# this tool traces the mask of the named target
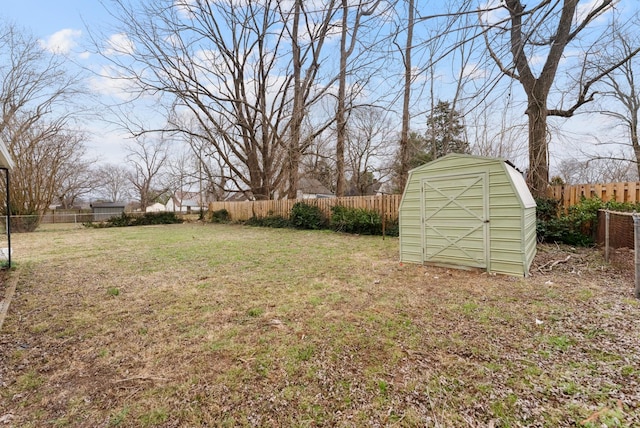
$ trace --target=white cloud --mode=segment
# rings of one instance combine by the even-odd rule
[[[576,18],[577,22],[581,22],[595,9],[601,5],[602,1],[600,0],[590,0],[585,3],[580,3],[577,8],[576,13]],[[607,12],[612,11],[618,1],[614,1],[613,4],[606,8],[600,14],[597,20],[603,19],[603,16],[607,14]]]
[[[73,48],[77,46],[77,40],[82,34],[81,30],[63,29],[51,35],[47,38],[39,41],[42,48],[56,54],[68,54]]]
[[[501,3],[497,0],[488,0],[478,8],[479,12],[479,18],[483,25],[498,25],[508,18],[508,13],[505,8],[501,7]]]
[[[128,76],[121,73],[117,68],[110,66],[104,66],[96,76],[89,79],[89,88],[95,93],[121,100],[130,100],[134,98],[133,92],[136,89],[132,79]]]
[[[488,71],[479,64],[476,63],[472,64],[467,64],[464,68],[462,73],[462,77],[467,78],[472,80],[481,79],[486,79],[489,75]]]
[[[122,33],[118,33],[110,36],[106,43],[106,48],[103,53],[107,56],[116,55],[124,55],[133,53],[135,49],[135,44],[126,34]]]

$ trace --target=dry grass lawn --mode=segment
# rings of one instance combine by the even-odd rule
[[[521,426],[640,426],[640,302],[634,298],[630,251],[619,251],[611,264],[605,264],[598,251],[541,246],[530,278],[522,279],[398,263],[398,239],[226,225],[182,225],[102,229],[49,229],[13,236],[17,289],[0,335],[0,427],[57,427],[336,426],[345,427],[378,426],[514,427]]]

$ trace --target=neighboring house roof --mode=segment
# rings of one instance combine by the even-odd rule
[[[179,205],[183,207],[198,207],[200,206],[197,200],[182,200],[180,204]]]
[[[94,203],[90,204],[91,209],[92,208],[120,208],[124,209],[126,205],[125,203],[117,202],[108,202],[106,203]]]
[[[253,200],[253,197],[251,196],[247,196],[247,192],[250,195],[252,195],[250,191],[245,192],[239,191],[238,192],[234,192],[229,194],[230,195],[225,198],[225,201],[230,202],[237,202]]]
[[[177,192],[171,197],[171,201],[177,206],[182,206],[189,207],[187,206],[196,207],[200,207],[200,201],[201,197],[200,193],[196,192]]]
[[[325,186],[318,180],[314,178],[304,176],[299,178],[298,190],[304,194],[329,195],[333,195],[333,192]]]
[[[13,168],[14,164],[14,163],[4,142],[0,140],[0,168],[5,168],[9,169]]]
[[[383,184],[377,181],[368,185],[367,185],[365,190],[367,195],[377,195],[380,190]],[[345,196],[360,196],[359,190],[354,184],[350,184],[345,193]]]
[[[162,204],[158,202],[146,207],[145,210],[147,212],[154,212],[163,211],[165,210],[165,206]]]

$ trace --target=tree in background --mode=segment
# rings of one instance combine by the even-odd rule
[[[43,50],[36,39],[22,33],[12,26],[2,26],[0,32],[0,136],[5,142],[15,163],[10,184],[11,215],[19,216],[11,223],[17,231],[32,231],[37,227],[42,216],[53,202],[57,192],[73,181],[74,165],[85,151],[84,137],[72,129],[73,98],[78,94],[78,78],[67,73],[62,59]],[[0,194],[5,192],[3,187]]]
[[[402,48],[399,42],[395,42],[397,46],[402,58],[404,76],[403,87],[403,97],[401,127],[399,143],[398,162],[396,162],[395,187],[403,190],[407,180],[410,167],[411,133],[410,128],[411,110],[410,112],[411,87],[414,77],[412,74],[413,71],[412,54],[414,46],[413,38],[416,14],[415,5],[415,0],[406,0],[407,4],[406,35],[405,43]],[[399,30],[396,34],[400,34]]]
[[[5,141],[9,141],[9,151],[15,162],[15,166],[11,172],[10,190],[11,214],[16,217],[12,224],[16,231],[28,232],[34,230],[39,225],[41,218],[53,203],[57,192],[63,188],[65,180],[70,178],[69,173],[75,174],[74,169],[79,153],[84,153],[84,142],[77,134],[66,132],[50,124],[36,123],[18,132],[11,123],[4,129]],[[20,116],[15,116],[14,120],[21,124]]]
[[[607,183],[632,181],[636,181],[638,177],[636,169],[628,161],[621,159],[597,159],[581,160],[568,158],[561,161],[557,167],[559,176],[563,184],[584,184]]]
[[[165,180],[165,172],[168,162],[168,141],[163,139],[151,139],[139,138],[133,143],[128,146],[127,162],[130,167],[128,178],[136,193],[142,210],[154,202],[156,198],[169,190],[170,186]]]
[[[100,50],[127,81],[135,83],[134,93],[139,96],[160,95],[169,111],[167,125],[154,127],[147,124],[131,130],[134,135],[156,131],[175,133],[207,143],[223,165],[227,175],[238,183],[237,191],[246,191],[258,200],[295,193],[300,156],[312,139],[301,137],[300,128],[304,119],[331,87],[335,77],[319,83],[318,74],[322,63],[330,55],[323,53],[322,47],[327,36],[332,34],[336,0],[316,2],[266,0],[261,2],[239,2],[235,0],[176,2],[172,0],[141,1],[135,7],[125,0],[113,0],[110,10],[119,24],[117,31],[127,35],[130,42],[123,46],[99,46]],[[320,132],[333,121],[327,118],[320,123],[316,132]]]
[[[505,0],[500,4],[507,16],[503,18],[496,11],[483,15],[480,23],[490,57],[504,75],[520,83],[527,97],[527,107],[525,112],[528,117],[529,166],[527,178],[529,186],[534,196],[545,196],[549,181],[549,138],[547,122],[549,116],[572,117],[577,109],[594,99],[593,85],[619,67],[639,51],[634,47],[629,54],[615,59],[602,69],[595,70],[589,66],[589,59],[600,54],[598,46],[611,41],[605,25],[600,33],[593,32],[591,24],[614,8],[613,0],[599,0],[583,5],[577,0],[523,2],[519,0]],[[565,66],[568,78],[565,92],[553,85],[559,83],[558,74],[561,65]],[[562,61],[571,46],[579,47],[585,53],[576,60]],[[580,36],[588,32],[590,42]]]
[[[363,23],[363,18],[373,15],[381,0],[358,0],[358,4],[350,5],[348,0],[341,0],[342,20],[340,42],[340,63],[338,77],[338,88],[336,112],[336,167],[337,171],[336,184],[336,196],[344,196],[346,189],[346,185],[345,150],[347,138],[347,122],[348,116],[347,93],[347,75],[349,71],[347,68],[347,63],[349,59],[353,54],[356,46],[356,42],[363,43],[358,38],[358,33]],[[354,16],[351,22],[349,18],[350,12],[350,8],[355,8]],[[350,63],[354,63],[353,59]]]
[[[85,196],[93,194],[97,187],[99,182],[94,170],[95,161],[86,159],[86,148],[81,144],[77,144],[77,150],[70,157],[60,168],[57,174],[56,181],[58,184],[55,191],[55,202],[59,203],[62,209],[71,209]],[[81,141],[84,137],[80,134],[75,135],[68,138],[75,138]]]
[[[438,101],[434,109],[429,116],[427,120],[427,129],[425,135],[427,150],[432,160],[436,159],[451,153],[461,153],[468,154],[470,150],[469,144],[465,137],[465,130],[460,113],[453,109],[448,101]]]
[[[97,196],[108,202],[126,202],[131,196],[132,191],[129,179],[130,175],[130,169],[124,165],[114,164],[102,164],[94,172],[97,181],[96,188]]]
[[[392,173],[391,182],[391,193],[402,193],[407,181],[402,179],[402,174],[404,170],[408,171],[433,160],[427,140],[422,134],[415,132],[410,132],[406,145],[404,149],[404,153],[402,153],[403,149],[399,146],[391,166]],[[402,159],[405,155],[405,160]]]
[[[394,146],[393,142],[397,133],[393,130],[392,123],[383,109],[367,106],[353,108],[347,127],[346,139],[347,167],[350,177],[345,194],[350,196],[357,195],[367,195],[375,193],[380,187],[379,182],[390,174],[388,166],[389,160],[393,155]]]
[[[301,160],[301,175],[311,178],[317,179],[320,183],[335,194],[336,188],[336,182],[337,170],[335,158],[335,130],[329,128],[327,131],[314,138],[306,149]],[[308,123],[307,127],[312,128],[312,125]],[[307,133],[311,133],[310,129]]]
[[[615,163],[620,160],[628,160],[635,168],[638,177],[640,174],[640,137],[638,128],[640,116],[640,83],[636,83],[636,73],[640,64],[640,59],[634,55],[634,51],[640,43],[637,33],[624,32],[617,30],[614,26],[613,31],[616,36],[616,43],[607,46],[602,56],[608,59],[608,64],[620,57],[629,58],[619,68],[604,77],[600,83],[599,88],[605,99],[615,101],[612,107],[601,107],[600,112],[618,121],[624,129],[628,139],[626,144],[631,148],[632,156],[611,156],[605,157],[599,154],[595,158],[608,159]],[[603,70],[603,64],[596,64],[597,68]],[[616,140],[614,144],[620,144]]]

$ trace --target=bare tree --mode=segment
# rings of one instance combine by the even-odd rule
[[[128,178],[131,184],[135,190],[139,199],[141,209],[144,210],[156,198],[170,189],[168,182],[163,180],[168,158],[168,141],[163,139],[151,139],[139,138],[127,147],[127,162],[131,168]]]
[[[528,182],[533,194],[544,197],[549,181],[548,133],[547,120],[549,116],[572,117],[577,109],[594,99],[593,85],[637,53],[639,48],[632,48],[628,54],[613,61],[604,69],[593,71],[587,67],[589,55],[597,54],[597,49],[586,49],[582,63],[564,62],[571,69],[567,72],[575,78],[574,94],[564,93],[560,97],[550,100],[558,76],[558,72],[568,47],[580,41],[580,37],[593,22],[613,8],[613,0],[599,0],[591,3],[585,8],[579,7],[579,0],[550,1],[546,0],[525,4],[519,0],[504,0],[502,6],[509,16],[494,23],[490,18],[481,18],[485,36],[486,46],[491,57],[504,75],[520,83],[527,97],[529,156]],[[591,30],[589,37],[600,43],[606,37],[606,33],[594,34]],[[542,58],[542,67],[534,65]],[[549,106],[553,102],[557,107]]]
[[[257,199],[268,199],[282,194],[295,187],[299,156],[308,142],[301,139],[298,132],[301,121],[330,85],[317,85],[317,74],[322,60],[322,44],[331,27],[334,0],[314,2],[266,0],[261,2],[164,0],[143,2],[134,11],[125,0],[115,0],[113,9],[123,34],[127,34],[131,42],[125,46],[111,46],[103,51],[141,95],[161,94],[171,102],[169,124],[160,131],[171,131],[208,143],[224,165],[227,174],[234,177],[240,190],[249,192]],[[147,127],[132,130],[135,135],[155,130]]]
[[[234,176],[230,175],[230,169],[227,168],[224,160],[226,157],[213,150],[211,145],[206,141],[193,137],[189,137],[188,143],[196,159],[198,172],[198,178],[201,187],[200,191],[204,193],[205,199],[209,198],[213,200],[223,200],[232,193],[243,192],[243,187]],[[250,199],[254,196],[249,192],[245,192],[245,196]]]
[[[1,110],[0,125],[0,132],[4,132],[6,127],[13,126],[13,132],[27,129],[32,125],[46,121],[52,122],[56,120],[60,124],[67,124],[69,117],[68,113],[56,116],[53,111],[56,106],[66,104],[67,112],[72,104],[72,97],[78,93],[78,78],[68,73],[64,66],[63,59],[48,53],[41,48],[36,39],[19,31],[16,27],[9,25],[2,25],[0,29],[0,80],[2,84],[0,88],[0,106]],[[15,128],[19,121],[20,128]],[[64,127],[56,126],[60,130]]]
[[[636,71],[640,62],[633,54],[636,46],[640,45],[637,35],[633,36],[629,33],[624,33],[614,28],[613,32],[617,43],[607,46],[609,52],[604,56],[608,58],[608,62],[614,61],[618,58],[629,58],[617,70],[605,76],[600,83],[599,88],[607,101],[614,100],[614,107],[602,107],[600,112],[616,120],[623,126],[628,139],[627,145],[631,147],[633,155],[628,159],[635,167],[640,176],[640,139],[638,127],[640,112],[640,87],[636,81]],[[597,68],[602,69],[602,64],[596,64]]]
[[[335,137],[333,133],[326,133],[314,139],[312,144],[308,147],[301,161],[303,175],[316,179],[328,189],[335,193],[336,180],[335,178],[337,174],[335,162],[335,147],[334,143]]]
[[[410,119],[411,115],[410,108],[412,76],[413,69],[412,61],[413,39],[413,35],[415,24],[415,4],[414,0],[407,0],[407,18],[406,37],[404,49],[399,49],[402,55],[404,75],[402,112],[402,125],[399,146],[399,169],[397,174],[398,180],[397,188],[404,189],[408,175],[409,168],[410,142]]]
[[[385,116],[385,112],[381,109],[368,106],[353,109],[349,122],[347,137],[347,156],[350,173],[350,180],[352,187],[348,193],[362,195],[371,193],[372,179],[377,175],[376,181],[383,181],[391,172],[388,166],[394,153],[394,147],[392,143],[396,137],[396,131],[392,128],[390,120]]]
[[[293,93],[291,119],[285,128],[289,130],[289,140],[287,158],[288,190],[287,194],[289,198],[295,198],[297,194],[300,163],[303,154],[317,136],[321,134],[332,122],[329,118],[311,134],[303,137],[302,130],[305,117],[311,108],[326,92],[330,88],[333,78],[323,86],[318,84],[317,77],[320,70],[323,49],[326,40],[332,31],[333,19],[336,12],[337,0],[329,0],[318,10],[309,9],[309,2],[305,3],[301,0],[295,0],[291,14],[283,13],[284,16],[292,15],[291,24],[289,35],[291,40],[292,85]]]
[[[175,152],[167,158],[167,171],[166,175],[168,179],[167,182],[169,189],[172,193],[183,192],[191,192],[195,189],[200,190],[202,182],[200,174],[201,167],[199,161],[190,148],[186,150]]]
[[[571,158],[561,160],[557,168],[559,176],[565,184],[582,184],[605,183],[631,181],[635,181],[638,177],[636,169],[632,168],[630,163],[621,159],[616,160],[606,159],[590,159],[582,160]]]
[[[68,172],[75,167],[74,162],[78,160],[77,153],[81,153],[84,149],[83,142],[76,134],[66,132],[57,124],[36,123],[31,125],[26,129],[20,129],[24,122],[21,115],[16,115],[10,123],[6,124],[2,136],[4,140],[9,142],[9,151],[16,164],[13,170],[10,189],[11,214],[20,216],[12,223],[17,231],[33,231],[38,225],[42,216],[46,212],[63,183],[63,179]]]
[[[55,191],[55,199],[60,204],[63,209],[71,209],[83,197],[92,194],[97,187],[98,181],[93,168],[95,161],[86,159],[86,150],[82,143],[84,136],[79,134],[69,134],[67,138],[76,140],[76,143],[69,142],[69,144],[75,146],[76,149],[58,171],[56,181],[58,184]]]
[[[347,62],[354,52],[363,18],[373,15],[380,2],[379,0],[374,1],[366,0],[359,0],[357,4],[353,6],[350,5],[348,0],[341,0],[341,7],[342,15],[340,45],[340,60],[338,78],[338,88],[336,114],[336,166],[337,170],[336,187],[336,196],[343,196],[345,191],[345,151],[347,115],[346,95],[347,89]],[[351,8],[355,9],[355,15],[351,23],[349,18]]]
[[[115,164],[102,164],[95,170],[95,175],[98,182],[96,190],[98,196],[110,202],[119,202],[124,201],[131,197],[131,185],[129,179],[131,174],[129,168],[123,165]]]
[[[84,153],[84,139],[71,129],[71,114],[74,104],[71,97],[78,94],[77,77],[69,74],[64,67],[62,59],[43,50],[35,39],[10,26],[1,26],[0,31],[0,136],[8,145],[9,151],[16,164],[12,174],[10,193],[12,203],[10,209],[11,215],[25,215],[14,222],[15,229],[29,231],[36,228],[41,217],[53,201],[56,191],[62,187],[64,178],[78,159],[78,154]]]

